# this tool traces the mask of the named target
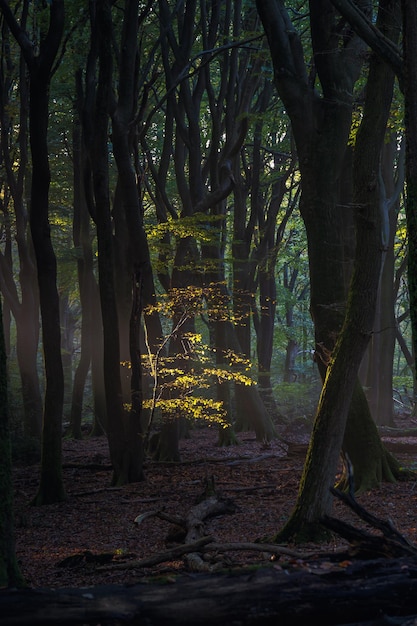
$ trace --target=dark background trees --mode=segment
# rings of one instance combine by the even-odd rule
[[[36,49],[27,36],[25,31],[15,19],[7,3],[1,2],[3,14],[13,35],[19,43],[28,69],[29,77],[29,130],[32,164],[29,216],[31,237],[36,261],[42,328],[42,336],[45,370],[45,390],[42,435],[42,456],[40,485],[36,500],[39,504],[55,502],[65,497],[61,471],[61,437],[64,385],[64,380],[61,351],[61,334],[56,259],[50,233],[49,210],[49,197],[50,175],[47,135],[49,111],[49,91],[54,62],[57,56],[63,32],[64,22],[64,0],[54,0],[51,4],[48,16],[43,17],[45,21],[40,27]],[[23,8],[23,16],[27,12],[28,6],[25,2]]]

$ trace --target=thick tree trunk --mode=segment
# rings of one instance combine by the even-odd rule
[[[48,85],[43,78],[32,72],[31,79],[30,110],[30,125],[33,175],[32,182],[30,217],[31,232],[36,257],[42,325],[42,338],[45,364],[46,384],[44,407],[42,446],[41,479],[38,493],[35,499],[35,504],[48,504],[62,500],[65,496],[62,479],[61,456],[62,420],[64,393],[64,379],[61,352],[61,340],[59,298],[56,281],[57,275],[56,259],[51,240],[48,216],[48,195],[50,179],[46,138],[48,114]]]
[[[234,424],[237,431],[242,431],[253,430],[258,441],[269,441],[276,436],[274,425],[263,401],[260,393],[256,385],[247,385],[240,383],[238,380],[234,382],[235,392],[234,390],[236,417]],[[225,344],[216,346],[221,352],[233,351],[236,354],[241,354],[241,350],[237,340],[235,328],[231,321],[226,320],[219,322],[223,327],[221,335]]]

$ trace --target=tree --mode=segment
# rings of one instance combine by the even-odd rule
[[[11,225],[12,217],[9,204],[13,203],[13,213],[15,222],[15,239],[17,247],[19,263],[19,285],[16,284],[12,240],[12,227],[8,229],[6,245],[0,257],[0,266],[1,286],[5,303],[12,313],[16,323],[16,353],[20,375],[24,417],[24,435],[40,439],[42,427],[42,401],[37,364],[37,357],[39,345],[39,300],[35,262],[28,224],[25,193],[25,178],[28,172],[28,120],[29,98],[26,66],[23,54],[18,55],[18,61],[14,63],[13,47],[10,42],[11,37],[7,22],[2,23],[2,65],[0,94],[1,136],[1,149],[5,178],[10,193],[5,193],[1,205],[4,218]],[[19,103],[14,102],[15,86],[17,82],[19,86]],[[22,13],[22,28],[26,28],[27,10]],[[16,138],[16,127],[19,133]]]
[[[255,119],[241,152],[241,159],[235,163],[233,199],[233,232],[232,236],[233,266],[233,306],[236,325],[236,334],[244,355],[250,359],[251,351],[252,320],[256,335],[256,348],[258,363],[258,381],[260,392],[272,416],[277,412],[271,386],[271,370],[277,301],[276,272],[277,257],[281,251],[286,233],[286,227],[296,205],[298,183],[293,185],[290,177],[295,171],[297,160],[290,141],[291,131],[285,126],[286,120],[277,119],[277,103],[269,73],[266,74],[260,87],[255,94],[252,115]],[[238,414],[243,424],[248,422],[248,416],[243,406],[238,406]],[[277,134],[286,137],[276,145]]]
[[[124,455],[128,466],[126,480],[132,482],[143,479],[143,441],[141,425],[142,405],[142,372],[140,334],[144,304],[144,292],[146,284],[152,274],[148,244],[143,223],[143,208],[137,182],[137,177],[133,162],[132,126],[134,126],[137,106],[137,92],[138,30],[141,22],[149,12],[151,4],[149,1],[143,13],[139,15],[139,0],[127,0],[125,4],[119,65],[119,81],[117,102],[113,102],[111,108],[113,148],[116,162],[125,223],[128,235],[127,265],[131,279],[129,335],[129,350],[131,374],[131,407],[126,418],[125,448]]]
[[[417,332],[416,306],[417,300],[417,253],[416,220],[417,193],[415,185],[415,173],[417,169],[417,147],[414,133],[417,126],[417,96],[415,84],[415,69],[412,56],[416,43],[416,16],[414,4],[405,0],[401,3],[403,26],[403,39],[402,54],[399,47],[392,42],[371,23],[359,8],[352,4],[351,0],[331,0],[333,4],[367,43],[375,53],[385,60],[397,76],[400,88],[404,94],[405,117],[406,155],[406,215],[408,244],[407,267],[408,286],[412,332],[412,350],[414,385],[414,393],[416,388]]]
[[[11,452],[9,426],[8,393],[6,358],[2,317],[2,308],[0,303],[0,456],[1,460],[0,467],[0,587],[13,586],[21,586],[23,582],[15,554],[12,475]]]
[[[387,219],[386,245],[384,251],[375,323],[375,329],[366,354],[361,366],[361,378],[365,388],[370,410],[375,422],[379,425],[394,426],[393,373],[396,336],[396,330],[395,307],[398,291],[395,287],[395,273],[398,265],[401,261],[395,249],[396,235],[398,227],[398,219],[400,207],[400,196],[404,186],[404,169],[405,143],[402,139],[400,149],[397,144],[397,134],[394,130],[386,140],[381,155],[381,203],[385,204],[388,220]]]
[[[121,484],[143,480],[143,439],[141,423],[142,409],[142,373],[140,335],[145,298],[154,299],[153,279],[148,246],[143,224],[143,210],[135,165],[135,130],[141,119],[137,117],[138,97],[138,27],[150,11],[150,2],[139,15],[139,3],[135,0],[124,2],[123,18],[113,20],[111,2],[102,1],[91,7],[92,38],[87,67],[86,92],[84,107],[84,137],[90,152],[89,156],[94,188],[94,206],[91,211],[97,228],[99,279],[104,345],[104,372],[107,410],[106,429],[114,471],[113,484]],[[108,154],[110,118],[112,131],[111,140],[117,171],[117,182],[112,215],[110,192],[111,179]],[[121,360],[129,362],[131,389],[129,410],[123,404],[123,387],[120,368]],[[117,28],[121,22],[120,50],[115,62],[111,41],[118,33]],[[94,84],[94,71],[98,63],[97,91]],[[116,66],[118,70],[116,88],[113,87]],[[130,309],[130,320],[124,312]]]
[[[375,58],[371,59],[364,116],[361,128],[361,143],[356,145],[355,192],[356,253],[346,314],[345,310],[346,260],[343,253],[346,246],[338,207],[343,198],[337,199],[350,125],[354,85],[360,68],[359,53],[363,47],[349,29],[344,31],[344,46],[339,46],[340,29],[336,25],[336,13],[328,2],[310,3],[312,39],[316,67],[323,93],[323,99],[318,100],[307,79],[297,36],[281,3],[257,3],[268,39],[274,64],[276,85],[291,117],[299,156],[302,181],[301,210],[308,236],[311,289],[311,311],[315,325],[316,351],[324,376],[324,382],[295,510],[282,532],[282,537],[305,531],[315,533],[321,517],[331,506],[330,487],[335,475],[342,443],[350,454],[361,435],[356,428],[353,448],[351,437],[344,439],[346,420],[351,406],[350,417],[366,423],[375,441],[379,439],[369,414],[359,408],[368,406],[360,402],[361,392],[356,377],[360,362],[370,336],[374,318],[381,257],[381,212],[378,179],[380,153],[392,94],[392,75],[390,86],[385,83],[385,69]],[[366,473],[356,472],[354,485],[359,489],[380,478],[383,473],[393,479],[389,459],[380,447],[373,452],[379,472],[368,467]],[[392,23],[383,21],[385,14],[392,20],[391,4],[383,2],[378,18],[392,35]],[[382,94],[384,106],[378,111],[372,105],[376,94]],[[359,467],[355,456],[354,468]]]
[[[100,329],[94,322],[95,317],[94,310],[98,308],[98,291],[94,273],[90,218],[87,207],[86,190],[84,186],[84,173],[87,167],[87,157],[83,137],[81,119],[83,103],[82,73],[80,69],[76,73],[76,95],[75,116],[72,136],[74,181],[73,183],[74,191],[73,242],[77,253],[77,267],[81,312],[80,358],[75,371],[72,393],[70,424],[70,434],[75,438],[81,438],[82,434],[81,426],[82,420],[83,398],[87,375],[91,365],[93,372],[97,367],[94,357],[94,346],[101,346],[102,340]],[[105,421],[105,410],[99,410],[104,403],[96,400],[94,408],[94,421],[93,432],[102,434]],[[97,396],[97,382],[93,373],[93,391],[95,400]]]
[[[65,495],[62,479],[61,452],[62,420],[64,385],[61,351],[59,302],[56,280],[56,259],[51,240],[48,206],[50,175],[47,138],[48,120],[49,89],[54,63],[62,37],[64,25],[64,0],[52,0],[48,12],[49,23],[39,42],[39,50],[32,43],[23,28],[19,25],[5,0],[1,0],[0,7],[12,33],[21,47],[29,72],[29,126],[32,161],[32,172],[30,218],[30,225],[37,266],[37,272],[42,323],[42,334],[46,379],[43,421],[41,474],[39,490],[35,500],[35,504],[47,504],[63,500]],[[28,9],[25,2],[24,10]]]
[[[165,240],[172,243],[172,270],[164,258],[164,275],[159,274],[162,286],[175,292],[188,285],[205,286],[207,295],[213,295],[216,289],[209,289],[210,284],[216,284],[221,304],[232,302],[227,285],[226,243],[229,236],[226,216],[237,185],[235,175],[239,170],[240,152],[247,135],[249,116],[254,95],[259,85],[259,61],[249,45],[256,14],[252,7],[245,7],[239,2],[227,2],[223,10],[219,4],[205,5],[188,2],[170,11],[168,2],[160,2],[161,36],[160,42],[164,67],[165,92],[155,107],[164,111],[164,135],[159,170],[154,165],[151,137],[142,134],[142,145],[149,159],[149,168],[156,186],[158,220],[167,223],[172,217],[173,227],[165,230]],[[244,412],[258,437],[267,439],[274,435],[272,424],[256,387],[239,388],[235,396],[242,402],[237,414]],[[230,315],[213,315],[214,307],[212,301],[208,307],[210,311],[210,333],[220,361],[227,350],[243,352],[244,348],[238,346],[237,325]],[[170,177],[169,166],[172,156],[174,160],[175,181]],[[190,321],[182,328],[182,332],[194,332]],[[218,390],[219,394],[230,395],[224,383]],[[182,315],[180,308],[172,323],[174,328]],[[178,236],[176,242],[170,236],[170,231]],[[151,115],[146,126],[151,127]],[[172,343],[171,350],[176,351],[177,347]],[[230,313],[228,306],[223,311]]]
[[[97,231],[99,284],[103,329],[103,353],[104,379],[107,415],[106,430],[113,469],[113,484],[124,484],[127,470],[124,461],[124,431],[123,426],[124,414],[120,373],[120,353],[118,320],[114,282],[114,256],[110,201],[108,150],[109,112],[111,97],[112,66],[113,62],[111,47],[111,8],[107,0],[100,0],[91,10],[91,25],[92,29],[90,59],[92,73],[97,59],[99,64],[97,87],[96,94],[89,93],[88,103],[92,103],[92,108],[86,109],[86,124],[91,125],[91,131],[84,137],[89,141],[90,157],[95,202],[94,214]],[[87,79],[94,78],[94,74]]]
[[[408,287],[410,302],[410,312],[412,331],[412,350],[414,358],[414,379],[417,375],[417,244],[417,115],[417,70],[415,62],[415,55],[417,51],[417,9],[416,4],[409,0],[402,0],[403,38],[403,49],[405,120],[406,150],[406,209],[408,248]]]

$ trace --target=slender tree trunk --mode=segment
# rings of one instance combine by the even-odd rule
[[[70,435],[77,439],[81,439],[82,435],[81,427],[83,402],[85,384],[91,362],[92,306],[93,292],[89,281],[93,271],[92,253],[90,239],[89,215],[87,209],[82,175],[83,167],[82,127],[79,119],[82,109],[81,71],[77,71],[76,76],[77,109],[73,130],[73,164],[74,174],[73,179],[74,191],[73,240],[74,246],[77,251],[77,270],[81,309],[81,326],[80,357],[75,371],[72,392],[70,423]]]
[[[11,452],[9,426],[9,415],[6,356],[2,318],[2,308],[0,303],[0,456],[1,460],[0,467],[0,588],[23,585],[23,580],[19,568],[15,552],[14,518],[13,511],[13,492]]]
[[[30,95],[30,133],[32,157],[32,183],[30,217],[30,224],[37,265],[40,304],[42,321],[42,337],[45,365],[46,385],[44,408],[42,447],[41,478],[39,490],[35,500],[35,504],[48,504],[59,501],[65,498],[62,476],[61,455],[62,420],[64,393],[64,379],[61,352],[61,340],[59,299],[56,280],[57,276],[56,257],[52,246],[48,216],[48,196],[50,177],[48,159],[48,149],[46,141],[48,114],[48,83],[41,74],[32,72]]]
[[[41,396],[37,362],[39,343],[39,301],[37,284],[36,267],[28,227],[28,217],[24,202],[24,190],[25,178],[28,174],[28,120],[29,100],[27,67],[22,53],[19,60],[19,130],[18,134],[19,158],[19,165],[17,169],[12,161],[10,150],[11,140],[9,134],[11,126],[9,112],[13,108],[9,100],[9,94],[5,84],[10,78],[6,72],[3,76],[0,95],[1,99],[1,118],[0,122],[1,134],[2,161],[13,202],[15,225],[15,236],[19,261],[19,274],[20,300],[15,281],[12,257],[8,258],[5,263],[1,262],[1,278],[5,304],[4,311],[12,311],[16,324],[16,351],[21,383],[24,418],[24,436],[41,439],[43,405]],[[11,47],[8,43],[10,35],[5,24],[2,33],[4,40],[4,54],[6,58],[6,67],[14,67],[10,56]],[[26,22],[25,11],[23,11],[21,25],[24,29]]]
[[[22,395],[24,411],[24,432],[26,436],[40,439],[42,430],[42,414],[43,408],[38,370],[39,328],[39,302],[30,297],[31,307],[26,297],[22,301],[19,313],[15,318],[16,322],[16,351],[22,388]],[[36,276],[32,275],[32,281]],[[34,289],[33,284],[30,290]]]
[[[41,474],[39,490],[34,500],[35,504],[47,504],[65,499],[65,493],[62,479],[61,446],[64,384],[61,351],[59,300],[56,281],[56,259],[51,240],[48,208],[50,176],[47,139],[49,92],[49,86],[52,67],[62,37],[64,21],[64,0],[52,0],[50,7],[50,20],[48,32],[41,43],[39,56],[35,56],[33,48],[24,31],[18,24],[7,3],[1,0],[0,6],[11,30],[20,45],[29,69],[30,81],[30,99],[29,118],[30,144],[32,156],[32,176],[30,210],[30,225],[37,266],[39,294],[42,322],[42,335],[46,382],[43,420]]]
[[[384,192],[381,202],[386,211],[386,239],[387,245],[384,253],[375,325],[375,331],[371,339],[367,354],[364,359],[366,370],[364,378],[364,383],[371,413],[375,421],[379,425],[393,426],[394,411],[393,406],[393,370],[396,328],[395,311],[396,292],[395,287],[395,258],[394,245],[396,236],[399,206],[399,197],[404,185],[404,148],[398,149],[396,136],[385,142],[381,158],[381,182]]]
[[[94,407],[94,420],[91,435],[96,436],[102,435],[106,432],[107,418],[106,396],[104,376],[104,342],[102,320],[102,316],[99,289],[94,276],[91,276],[90,285],[90,293],[92,296],[92,321],[93,327],[91,333],[92,349],[91,372]],[[94,323],[96,320],[100,320],[99,324]]]
[[[84,244],[90,248],[85,250],[86,272],[83,289],[88,296],[87,302],[90,310],[85,317],[92,323],[89,330],[91,345],[91,372],[94,409],[94,420],[91,435],[100,436],[105,432],[107,421],[107,413],[105,383],[104,378],[104,344],[102,316],[99,288],[97,284],[94,271],[93,256],[89,239]],[[94,158],[93,152],[96,91],[96,70],[98,51],[98,40],[94,15],[95,3],[90,3],[90,18],[92,33],[89,52],[87,58],[85,73],[85,93],[81,94],[82,86],[78,85],[77,97],[82,99],[80,106],[80,117],[82,124],[82,141],[83,157],[81,163],[82,170],[81,175],[85,201],[90,217],[97,226],[97,213],[95,205],[93,172]]]
[[[109,189],[108,141],[109,119],[108,113],[111,96],[112,64],[111,39],[107,36],[111,28],[111,17],[109,1],[101,0],[96,5],[96,20],[93,26],[96,30],[92,37],[98,36],[99,60],[99,70],[95,113],[93,124],[92,166],[95,201],[98,250],[99,284],[103,329],[104,352],[103,359],[107,415],[106,432],[108,437],[110,456],[113,467],[113,477],[112,481],[114,485],[123,484],[125,475],[124,458],[125,447],[124,426],[124,415],[120,371],[120,354],[118,320],[114,282],[114,261],[113,238]]]
[[[139,0],[126,0],[122,36],[121,56],[119,67],[119,95],[116,107],[112,115],[113,138],[113,147],[118,170],[119,182],[128,247],[124,254],[127,260],[128,275],[131,279],[130,292],[130,304],[129,339],[128,343],[131,369],[130,385],[131,399],[131,408],[127,417],[127,443],[126,455],[128,459],[127,480],[131,482],[143,479],[143,442],[141,422],[143,393],[142,386],[142,371],[140,335],[144,305],[144,290],[152,275],[149,250],[143,223],[143,210],[133,162],[132,126],[136,112],[137,88],[136,80],[138,57],[137,45],[139,22],[138,18],[139,8]]]
[[[403,38],[404,76],[405,121],[406,145],[406,211],[408,246],[408,285],[410,304],[410,315],[412,331],[412,341],[414,361],[413,375],[415,380],[417,369],[416,365],[417,355],[417,66],[415,61],[417,52],[417,4],[411,0],[402,0]],[[416,407],[416,398],[413,399]]]

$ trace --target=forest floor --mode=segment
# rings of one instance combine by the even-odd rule
[[[146,513],[162,511],[167,515],[185,518],[204,490],[207,479],[214,479],[217,493],[235,503],[234,512],[210,518],[204,523],[204,534],[212,536],[216,543],[253,542],[261,538],[271,538],[283,526],[295,503],[310,429],[301,421],[280,429],[285,440],[295,443],[289,447],[277,439],[265,445],[257,442],[253,433],[240,433],[238,446],[222,447],[217,446],[218,433],[215,427],[195,426],[190,433],[191,437],[180,441],[181,463],[163,464],[147,460],[145,466],[145,481],[118,488],[111,488],[111,469],[106,438],[63,439],[63,470],[67,502],[35,508],[29,504],[36,493],[39,477],[39,464],[16,464],[14,469],[15,499],[16,551],[22,572],[29,586],[55,588],[85,586],[101,584],[133,584],[150,576],[183,573],[185,569],[183,558],[172,560],[147,567],[134,567],[134,562],[165,551],[172,545],[168,536],[172,530],[170,523],[155,516],[145,517]],[[417,543],[417,479],[395,484],[382,484],[380,488],[360,495],[357,500],[369,511],[381,519],[390,519],[396,528],[412,542]],[[390,437],[382,437],[403,466],[415,468],[417,457],[417,437]],[[288,546],[299,553],[300,558],[291,558],[295,566],[319,553],[332,553],[347,545],[336,536],[329,544]],[[226,565],[232,567],[269,562],[270,554],[254,551],[234,550],[227,554]],[[363,526],[356,516],[340,502],[336,500],[333,515],[339,519]],[[396,423],[399,428],[417,428],[417,423],[404,416]],[[141,515],[141,524],[135,524],[135,519]]]

